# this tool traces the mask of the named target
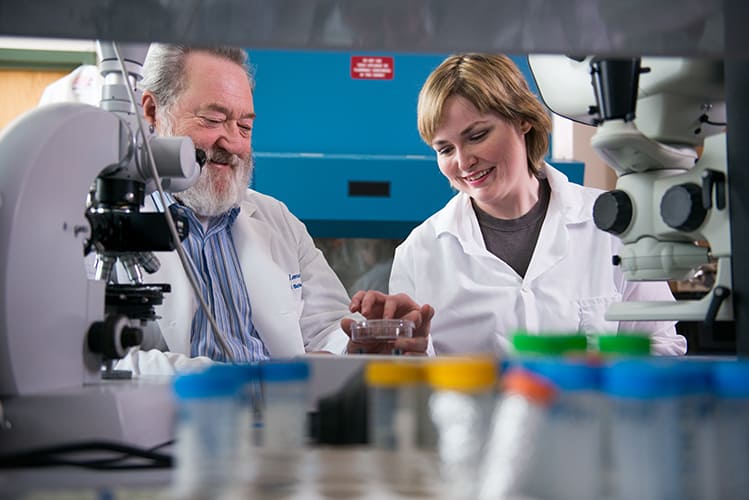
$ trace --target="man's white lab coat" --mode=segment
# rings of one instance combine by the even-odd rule
[[[345,352],[348,338],[339,326],[340,319],[348,315],[349,298],[342,284],[312,240],[304,225],[279,200],[248,189],[232,229],[232,234],[252,308],[252,321],[272,358],[286,358],[313,351]],[[195,312],[199,306],[176,252],[156,253],[161,262],[161,270],[145,278],[150,283],[170,283],[172,292],[165,294],[163,304],[155,309],[161,318],[157,321],[170,352],[133,350],[116,368],[131,369],[136,373],[167,373],[196,368],[211,362],[205,358],[189,358],[191,323]]]
[[[464,353],[493,353],[499,355],[511,352],[511,335],[520,329],[537,333],[612,333],[618,331],[650,331],[655,352],[663,354],[682,354],[686,352],[686,339],[675,333],[674,322],[608,322],[603,317],[608,304],[624,300],[674,300],[666,282],[629,282],[624,280],[619,266],[613,266],[611,260],[621,247],[620,239],[598,229],[593,223],[592,206],[601,191],[573,184],[558,170],[546,164],[545,171],[551,187],[551,198],[538,241],[525,276],[521,278],[511,267],[487,250],[469,197],[461,192],[450,200],[445,207],[414,229],[404,243],[396,249],[389,289],[390,293],[406,292],[417,302],[431,304],[436,310],[432,321],[430,351],[437,354]]]

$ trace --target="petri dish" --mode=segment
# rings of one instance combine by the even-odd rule
[[[394,341],[399,338],[409,338],[413,337],[414,324],[411,320],[395,319],[370,319],[357,322],[351,326],[351,337],[354,342],[373,342]]]

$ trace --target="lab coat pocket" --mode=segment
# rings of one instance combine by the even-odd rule
[[[618,321],[606,321],[605,316],[606,312],[610,305],[614,303],[620,302],[622,298],[621,294],[618,293],[607,296],[603,296],[588,298],[578,299],[578,305],[580,317],[579,331],[587,333],[597,333],[616,332],[618,327]]]

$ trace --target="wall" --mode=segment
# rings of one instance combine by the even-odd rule
[[[43,91],[46,86],[65,75],[68,71],[16,70],[0,69],[0,131],[15,118],[24,112],[36,106]]]
[[[411,229],[444,206],[454,193],[436,166],[435,153],[420,139],[416,126],[416,106],[419,90],[430,72],[444,59],[445,55],[356,52],[324,52],[256,50],[248,49],[256,74],[255,104],[257,115],[253,138],[256,165],[253,187],[283,201],[306,224],[313,237],[403,239]],[[390,78],[360,79],[351,74],[357,57],[380,57],[388,59],[392,65]],[[583,165],[578,162],[561,162],[556,165],[577,182],[582,182]],[[525,56],[512,56],[526,76],[533,91],[535,87]]]
[[[560,160],[574,160],[582,162],[585,166],[584,177],[584,185],[601,189],[610,190],[614,188],[617,178],[614,170],[609,167],[590,146],[590,140],[596,131],[594,127],[578,123],[554,114],[553,124],[552,158]]]
[[[93,42],[79,40],[41,39],[10,37],[0,37],[0,131],[13,119],[36,106],[46,86],[67,74],[80,64],[93,63],[95,59]]]

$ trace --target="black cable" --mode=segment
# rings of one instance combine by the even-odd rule
[[[148,449],[148,451],[153,452],[155,452],[160,449],[169,446],[173,445],[177,441],[173,439],[172,439],[158,445],[156,445]]]
[[[137,458],[143,458],[143,455],[148,455],[150,458],[157,457],[153,459],[162,462],[162,456],[168,462],[165,466],[158,463],[151,465],[146,465],[145,468],[158,467],[167,467],[171,466],[172,456],[157,454],[156,451],[169,446],[175,443],[175,440],[170,440],[147,449],[142,453],[137,456]],[[110,459],[105,459],[98,461],[99,468],[104,468],[109,465],[131,459],[133,456],[124,454],[119,457],[115,457]],[[135,467],[140,468],[140,466],[134,466],[129,465],[121,468],[130,468]]]
[[[114,464],[135,458],[144,458],[144,456],[148,456],[150,458],[154,458],[160,462],[164,456],[171,462],[171,457],[167,455],[161,455],[154,453],[160,449],[172,445],[176,440],[170,440],[142,451],[136,455],[130,454],[123,454],[117,457],[106,459],[100,459],[81,462],[77,462],[76,465],[88,467],[93,466],[98,469],[115,467],[109,467]],[[154,466],[159,467],[162,465],[153,464],[155,465],[145,465],[146,469]],[[127,469],[133,466],[131,465],[127,465]],[[121,468],[119,466],[115,468]]]
[[[716,126],[726,126],[728,122],[714,122],[710,120],[707,114],[702,114],[699,119],[700,123],[705,123],[709,125]]]
[[[173,459],[171,455],[159,453],[154,450],[172,443],[165,443],[150,449],[145,449],[112,442],[98,441],[78,443],[40,448],[12,454],[0,455],[0,468],[19,468],[61,466],[74,466],[97,470],[125,470],[159,468],[170,468],[173,464]],[[92,452],[110,452],[120,454],[114,457],[83,460],[77,460],[61,457],[61,455]],[[147,463],[121,463],[127,460],[143,459]]]
[[[51,466],[75,466],[99,470],[116,470],[162,468],[167,468],[173,465],[172,455],[157,453],[157,450],[174,444],[176,440],[170,440],[147,449],[139,448],[112,442],[102,442],[96,441],[54,446],[25,451],[20,453],[0,455],[0,468],[46,467]],[[79,453],[101,452],[102,450],[121,454],[118,456],[109,458],[88,460],[75,460],[60,458],[55,455]],[[149,460],[153,463],[116,465],[132,459]]]

